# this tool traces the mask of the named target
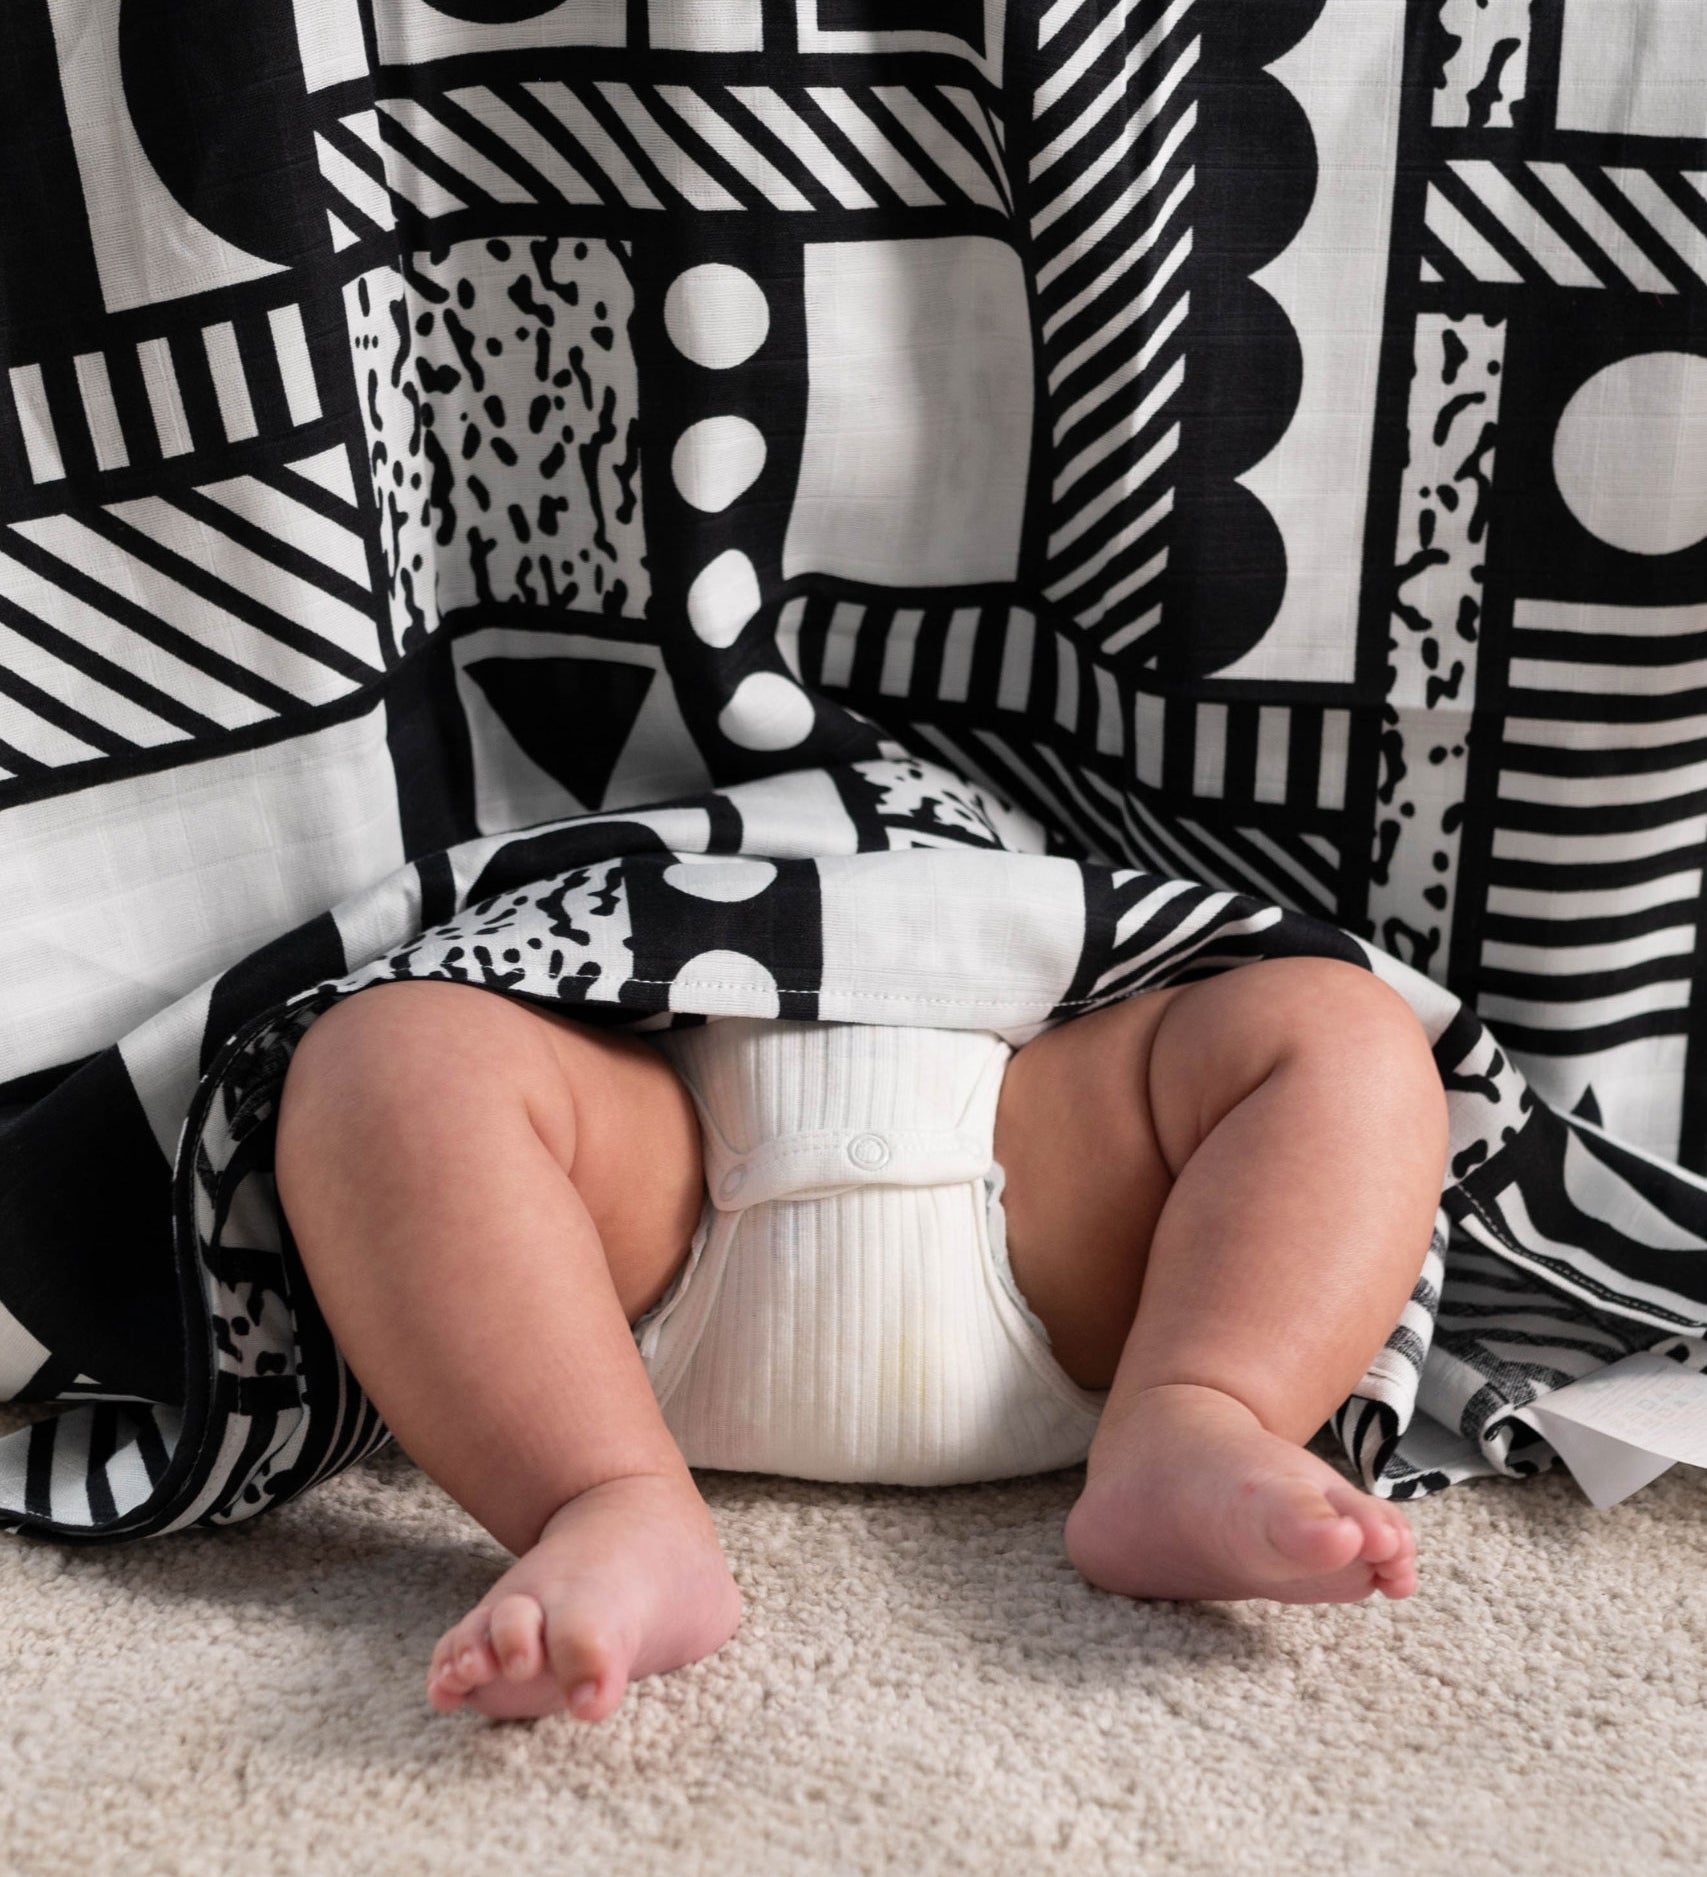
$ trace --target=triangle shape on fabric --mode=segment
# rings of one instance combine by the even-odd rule
[[[327,215],[334,251],[340,251],[357,243],[358,238],[336,214],[328,210]]]
[[[568,657],[498,658],[475,660],[464,667],[524,753],[589,807],[601,807],[612,774],[629,739],[655,675],[651,667],[627,661]]]
[[[1604,1125],[1601,1111],[1591,1083],[1585,1087],[1582,1094],[1571,1112],[1597,1126]]]
[[[635,720],[631,735],[606,785],[604,808],[619,808],[713,788],[713,780],[696,741],[682,715],[674,686],[667,672],[660,672]]]
[[[354,508],[357,498],[347,448],[342,444],[337,444],[326,450],[284,465],[295,474],[315,483]]]

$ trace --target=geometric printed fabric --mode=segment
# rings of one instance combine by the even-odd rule
[[[1700,917],[1707,846],[1707,16],[1689,0],[694,0],[12,0],[0,27],[0,948],[0,1394],[64,1409],[0,1445],[0,1526],[99,1542],[255,1516],[387,1439],[316,1311],[271,1186],[272,1110],[293,1043],[328,1003],[388,976],[458,977],[607,1023],[657,1027],[726,1013],[993,1028],[1015,1041],[1134,991],[1293,952],[1350,958],[1394,982],[1434,1040],[1454,1130],[1434,1242],[1403,1320],[1333,1424],[1370,1491],[1401,1497],[1554,1464],[1528,1404],[1634,1349],[1707,1368],[1707,980]]]

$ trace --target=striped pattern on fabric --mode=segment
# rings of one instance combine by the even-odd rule
[[[1180,439],[1173,407],[1185,380],[1183,329],[1191,302],[1180,270],[1191,249],[1192,137],[1197,107],[1185,83],[1201,50],[1189,0],[1085,0],[1048,9],[1039,23],[1040,80],[1034,93],[1026,188],[1036,265],[1043,367],[1050,396],[1052,489],[1046,577],[1047,596],[1097,638],[1106,653],[1139,646],[1158,622],[1155,588],[1167,565],[1167,522],[1172,509],[1171,470]]]

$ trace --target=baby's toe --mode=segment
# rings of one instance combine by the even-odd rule
[[[1390,1600],[1401,1600],[1415,1594],[1419,1587],[1419,1580],[1415,1567],[1408,1567],[1404,1572],[1388,1574],[1383,1567],[1378,1567],[1376,1574],[1376,1587],[1382,1595]]]
[[[543,1643],[544,1613],[538,1600],[530,1595],[515,1593],[502,1598],[490,1611],[490,1640],[504,1675],[513,1681],[528,1680],[540,1672],[545,1662]]]
[[[1416,1535],[1407,1517],[1398,1507],[1386,1502],[1374,1502],[1391,1535],[1391,1549],[1383,1556],[1366,1551],[1365,1556],[1371,1559],[1376,1589],[1389,1599],[1397,1600],[1414,1594],[1418,1587]]]
[[[617,1638],[579,1617],[578,1611],[553,1610],[546,1619],[546,1644],[551,1674],[562,1691],[569,1711],[583,1721],[601,1721],[616,1707],[626,1689],[632,1648],[625,1649]]]
[[[1336,1511],[1355,1520],[1361,1530],[1363,1542],[1357,1556],[1364,1562],[1381,1568],[1402,1556],[1410,1528],[1402,1514],[1383,1502],[1375,1499],[1346,1482],[1336,1482],[1324,1488],[1324,1495]]]
[[[445,1691],[460,1696],[465,1690],[458,1671],[457,1662],[459,1639],[454,1632],[447,1632],[436,1644],[429,1666],[427,1677],[429,1692]]]
[[[1388,1560],[1374,1567],[1378,1589],[1388,1598],[1397,1600],[1414,1594],[1418,1587],[1415,1536],[1407,1521],[1399,1550]]]
[[[1390,1555],[1374,1564],[1377,1585],[1385,1595],[1395,1598],[1411,1595],[1417,1589],[1417,1544],[1415,1532],[1406,1516],[1395,1506],[1384,1504],[1383,1511],[1396,1535],[1396,1543]]]
[[[460,1641],[453,1635],[446,1635],[436,1646],[426,1678],[426,1691],[430,1704],[441,1711],[448,1712],[459,1706],[475,1684],[464,1675],[460,1663]]]
[[[452,1689],[465,1693],[494,1679],[500,1672],[500,1666],[489,1641],[489,1610],[482,1608],[472,1613],[445,1635],[434,1655],[439,1682]]]
[[[1390,1558],[1385,1561],[1384,1568],[1397,1568],[1407,1565],[1414,1566],[1417,1554],[1417,1544],[1415,1532],[1406,1516],[1396,1508],[1388,1506],[1387,1513],[1399,1534],[1399,1544]]]
[[[1322,1491],[1311,1479],[1282,1478],[1272,1484],[1267,1498],[1266,1538],[1277,1557],[1286,1561],[1289,1576],[1302,1572],[1313,1574],[1337,1571],[1357,1557],[1362,1528],[1348,1524],[1340,1506],[1327,1503]]]

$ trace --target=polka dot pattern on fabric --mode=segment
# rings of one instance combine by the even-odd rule
[[[708,263],[690,268],[677,277],[666,292],[663,311],[666,329],[676,348],[693,363],[712,370],[727,370],[746,361],[762,346],[769,332],[770,312],[766,296],[756,281],[740,268],[723,263]]]
[[[758,672],[743,678],[717,719],[719,728],[730,741],[751,750],[770,751],[794,747],[807,739],[815,720],[815,708],[808,694],[790,679],[771,672]]]
[[[738,549],[730,549],[717,556],[696,577],[689,590],[686,603],[690,623],[699,640],[719,648],[731,645],[759,608],[761,597],[757,576],[751,560]]]
[[[780,1015],[780,997],[774,974],[759,960],[746,953],[725,949],[710,949],[687,958],[670,985],[670,1009],[703,1009],[708,1014],[732,1014],[773,1017]]]
[[[680,859],[664,870],[663,878],[668,885],[689,896],[703,900],[730,903],[747,900],[766,890],[777,877],[777,867],[769,861],[731,856]]]
[[[714,513],[724,510],[749,488],[763,471],[767,453],[763,435],[753,423],[739,416],[725,414],[699,420],[682,433],[672,454],[671,473],[683,500],[703,512]]]

